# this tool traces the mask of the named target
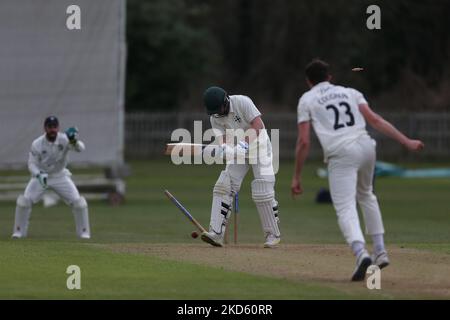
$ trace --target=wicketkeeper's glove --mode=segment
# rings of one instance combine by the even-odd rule
[[[72,144],[76,144],[78,136],[78,128],[75,127],[71,127],[67,129],[66,132],[65,132],[68,138],[70,143]]]
[[[47,184],[48,174],[43,172],[39,173],[36,177],[41,185],[44,189],[47,189],[48,185]]]

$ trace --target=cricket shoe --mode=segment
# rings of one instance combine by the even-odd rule
[[[90,239],[91,237],[89,233],[82,233],[80,236],[81,239]]]
[[[357,257],[356,262],[356,266],[352,276],[351,281],[363,281],[365,278],[366,272],[368,268],[372,263],[372,260],[367,251],[365,249],[361,251],[361,252]]]
[[[264,248],[273,248],[277,247],[281,240],[281,238],[276,236],[272,234],[268,234],[266,238],[266,242],[264,244]]]
[[[16,239],[23,238],[23,237],[22,233],[18,232],[14,232],[11,237],[12,239]]]
[[[223,236],[218,234],[213,231],[209,232],[203,232],[201,236],[201,239],[205,242],[217,247],[222,247],[224,246],[223,241]]]
[[[388,266],[390,263],[388,256],[386,251],[383,251],[377,254],[373,254],[372,257],[373,264],[378,266],[381,269]]]

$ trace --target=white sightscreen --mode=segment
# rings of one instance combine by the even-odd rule
[[[0,166],[25,165],[32,140],[43,133],[43,121],[47,115],[55,115],[59,118],[62,131],[71,126],[77,126],[80,131],[79,138],[86,144],[86,152],[70,154],[71,163],[80,164],[109,165],[123,162],[124,116],[123,103],[125,60],[125,0],[0,0]],[[80,6],[81,30],[69,30],[66,26],[66,21],[70,14],[66,13],[67,8],[72,4]]]

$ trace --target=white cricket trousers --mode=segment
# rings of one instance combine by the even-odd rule
[[[56,177],[48,178],[48,189],[52,190],[56,193],[63,199],[66,204],[71,206],[81,197],[75,185],[70,177],[66,175]],[[42,187],[37,178],[32,178],[25,189],[24,196],[32,201],[33,204],[39,202],[46,190]]]
[[[69,175],[59,175],[55,177],[49,177],[47,181],[48,188],[53,190],[55,192],[63,199],[65,203],[72,207],[72,211],[74,215],[77,235],[81,238],[86,239],[90,239],[90,232],[88,208],[87,203],[84,197],[81,197],[76,187],[71,179]],[[17,200],[17,204],[15,214],[15,219],[13,233],[13,238],[22,238],[27,236],[29,221],[32,209],[32,205],[40,201],[46,190],[44,189],[36,178],[32,178],[25,189],[24,196],[20,195]]]
[[[275,185],[275,174],[266,172],[265,169],[260,168],[263,166],[257,164],[227,164],[225,171],[227,171],[230,176],[231,184],[231,188],[234,193],[239,192],[242,182],[251,166],[253,173],[254,179],[262,179]],[[266,166],[263,167],[266,168]]]
[[[328,159],[328,168],[330,192],[335,210],[336,210],[339,226],[349,246],[354,241],[365,243],[364,237],[361,230],[356,203],[362,209],[367,235],[384,234],[384,229],[381,214],[377,199],[373,192],[373,181],[376,158],[376,142],[368,136],[363,136],[341,149],[338,155],[334,155]]]

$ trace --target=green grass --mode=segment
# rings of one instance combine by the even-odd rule
[[[296,283],[242,273],[225,271],[220,269],[179,262],[167,261],[149,256],[115,253],[76,243],[27,240],[20,242],[0,242],[0,249],[3,256],[7,256],[10,262],[4,264],[0,275],[1,291],[1,298],[11,298],[30,299],[40,297],[52,299],[83,299],[87,298],[118,299],[211,299],[269,299],[336,298],[341,298],[347,296],[335,290],[307,284]],[[68,276],[65,272],[68,265],[78,265],[81,270],[81,290],[68,290],[65,285]]]
[[[195,299],[290,299],[313,298],[354,298],[355,296],[325,286],[252,275],[182,262],[174,262],[150,256],[114,252],[103,249],[95,244],[146,243],[193,243],[189,233],[195,229],[162,192],[169,189],[203,225],[207,226],[209,221],[212,189],[222,166],[176,166],[169,163],[169,158],[145,162],[132,162],[132,175],[127,180],[127,199],[124,205],[115,208],[99,201],[89,202],[93,240],[83,243],[76,239],[72,214],[67,206],[61,205],[45,209],[39,204],[34,206],[28,239],[23,241],[9,240],[14,220],[15,202],[0,203],[0,298],[52,298]],[[379,178],[375,184],[384,219],[387,243],[391,243],[448,254],[450,239],[450,211],[449,201],[450,179],[417,179]],[[283,243],[343,243],[332,205],[317,205],[313,200],[319,188],[327,186],[327,181],[316,177],[315,170],[323,164],[309,164],[305,170],[304,180],[305,194],[295,201],[290,196],[290,181],[293,163],[283,163],[277,178],[276,193],[279,202]],[[240,195],[239,242],[244,243],[262,243],[263,239],[259,219],[250,195],[251,171],[242,184]],[[82,291],[66,290],[66,267],[71,264],[78,264],[82,269]]]

